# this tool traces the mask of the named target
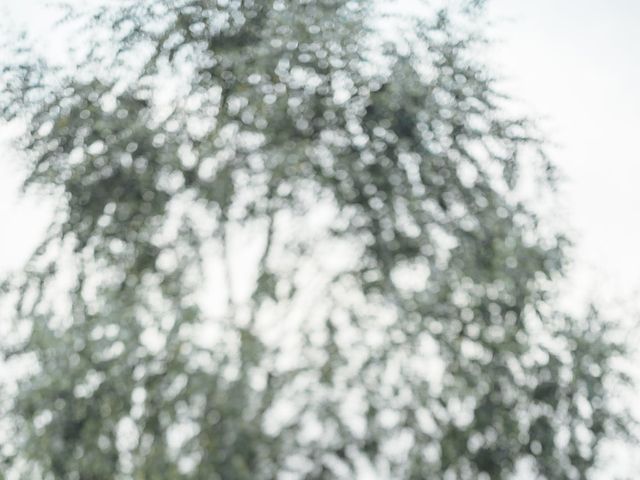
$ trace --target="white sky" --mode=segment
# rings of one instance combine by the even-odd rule
[[[487,55],[503,79],[504,89],[519,101],[519,109],[539,119],[544,132],[557,146],[550,153],[567,177],[560,211],[576,243],[576,266],[569,286],[585,296],[595,295],[610,299],[621,299],[635,311],[638,305],[634,295],[640,286],[640,161],[637,144],[640,126],[640,0],[489,0],[489,17],[494,22],[491,35],[499,40]],[[0,146],[0,273],[19,267],[42,236],[48,214],[47,206],[36,199],[18,199],[18,178],[14,159]],[[0,15],[6,10],[36,29],[47,21],[37,15],[43,0],[0,0]]]
[[[545,132],[559,146],[552,151],[554,159],[568,177],[563,202],[569,228],[574,231],[581,276],[588,275],[583,267],[593,270],[591,279],[580,278],[592,288],[605,288],[612,293],[630,293],[640,286],[640,167],[637,143],[640,125],[640,3],[636,0],[489,0],[491,16],[497,23],[494,33],[501,40],[492,53],[498,72],[506,77],[505,88],[525,105],[525,110],[540,119]]]

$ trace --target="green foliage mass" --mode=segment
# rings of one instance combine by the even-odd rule
[[[5,282],[3,301],[10,305],[16,333],[2,343],[8,365],[28,365],[7,408],[12,433],[0,450],[15,479],[351,479],[370,469],[390,479],[508,479],[521,467],[548,479],[587,478],[602,439],[614,433],[622,420],[610,407],[611,388],[619,378],[610,361],[622,352],[594,311],[588,319],[571,318],[555,309],[553,291],[565,268],[567,242],[519,198],[520,170],[525,165],[543,195],[553,195],[553,171],[526,121],[503,114],[504,99],[485,68],[474,59],[483,45],[444,11],[429,19],[387,18],[368,0],[134,0],[107,7],[90,16],[71,17],[81,61],[55,68],[19,47],[1,73],[0,110],[5,120],[26,125],[18,144],[29,161],[25,186],[46,193],[59,204],[47,237],[23,269]]]

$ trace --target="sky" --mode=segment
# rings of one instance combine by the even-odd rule
[[[640,1],[634,0],[489,0],[488,18],[492,24],[488,34],[496,41],[486,53],[487,59],[501,79],[502,89],[514,98],[513,107],[535,118],[551,144],[550,154],[565,176],[557,211],[575,243],[574,262],[568,283],[569,298],[599,299],[621,307],[620,312],[628,314],[627,323],[633,324],[632,312],[640,311],[637,293],[640,289],[640,162],[637,144],[640,121]],[[20,266],[44,234],[50,209],[46,202],[32,197],[22,198],[18,195],[19,163],[1,144],[7,133],[0,131],[0,274]],[[7,11],[36,31],[47,21],[40,14],[43,0],[0,0],[0,16]],[[47,48],[61,48],[53,42]]]
[[[495,24],[492,34],[497,40],[490,54],[496,70],[502,77],[505,89],[523,105],[524,111],[536,118],[549,139],[556,145],[550,153],[566,176],[561,205],[576,246],[576,260],[582,288],[592,290],[605,288],[612,295],[632,295],[640,286],[640,189],[640,161],[636,143],[640,125],[640,28],[640,2],[633,0],[538,0],[534,2],[521,0],[489,0],[489,14]]]

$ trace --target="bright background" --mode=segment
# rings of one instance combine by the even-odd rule
[[[563,213],[576,244],[576,266],[580,271],[580,287],[601,293],[629,298],[640,286],[640,156],[636,144],[640,128],[640,2],[633,0],[535,0],[489,0],[490,18],[496,23],[492,33],[498,40],[490,54],[498,72],[503,76],[505,89],[524,105],[524,109],[538,119],[548,137],[557,147],[552,150],[553,158],[567,177],[563,198]]]
[[[640,157],[637,145],[640,126],[640,0],[488,0],[488,18],[492,24],[489,32],[495,43],[486,53],[505,91],[514,98],[514,108],[534,118],[553,145],[549,151],[566,178],[557,212],[575,242],[574,261],[567,287],[567,298],[576,304],[591,299],[602,302],[630,328],[629,332],[635,339],[640,331],[635,318],[640,308],[637,293],[640,289]],[[18,161],[0,144],[0,274],[20,266],[44,234],[51,207],[36,198],[21,198],[18,194],[19,176]],[[0,0],[0,19],[8,13],[34,33],[45,50],[64,56],[64,47],[45,34],[48,18],[43,13],[44,0]],[[610,460],[612,470],[635,478],[640,468],[637,452],[614,449],[615,460]],[[640,405],[640,392],[631,400]],[[0,128],[0,142],[8,134]]]

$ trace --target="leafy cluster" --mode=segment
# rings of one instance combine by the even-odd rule
[[[519,168],[527,157],[542,189],[553,190],[552,170],[525,121],[502,115],[503,100],[483,66],[474,61],[475,39],[458,31],[444,12],[432,20],[384,20],[397,26],[392,40],[381,29],[375,3],[363,0],[138,0],[104,8],[86,20],[87,53],[72,71],[35,62],[28,50],[15,53],[16,62],[4,68],[0,105],[4,119],[27,124],[20,146],[29,159],[27,187],[45,187],[60,203],[48,235],[21,273],[6,282],[5,302],[12,302],[17,334],[3,346],[10,362],[29,362],[31,373],[20,377],[9,415],[16,433],[1,451],[19,478],[88,479],[308,479],[353,478],[369,468],[381,478],[510,478],[518,468],[531,468],[547,479],[584,478],[595,462],[598,445],[620,422],[609,406],[608,386],[616,379],[610,360],[621,352],[595,314],[587,321],[562,315],[553,308],[553,284],[564,272],[566,239],[550,230],[518,196]]]

